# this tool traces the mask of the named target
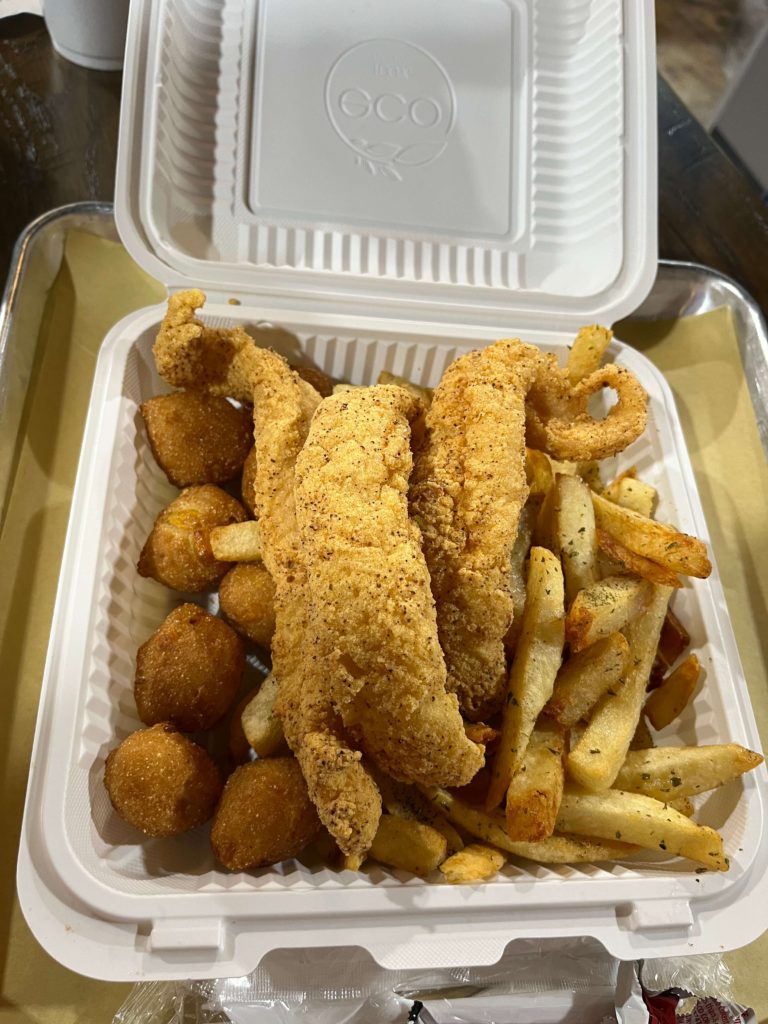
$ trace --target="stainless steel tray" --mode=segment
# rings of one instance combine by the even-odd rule
[[[19,432],[27,389],[35,360],[35,342],[38,336],[48,292],[60,267],[66,234],[71,229],[85,230],[112,240],[119,240],[114,221],[112,204],[85,202],[56,208],[33,221],[21,235],[15,247],[9,276],[0,308],[0,528],[3,522],[16,462]],[[652,291],[632,317],[651,320],[672,319],[704,312],[724,305],[732,308],[745,374],[764,451],[768,454],[768,330],[758,306],[747,292],[731,279],[700,264],[660,260],[657,278]]]
[[[9,275],[0,305],[0,529],[3,524],[18,454],[19,433],[27,391],[36,357],[36,345],[44,313],[48,293],[60,269],[67,232],[76,229],[85,230],[111,240],[119,241],[114,221],[112,203],[83,202],[56,208],[34,220],[19,237],[13,251]]]

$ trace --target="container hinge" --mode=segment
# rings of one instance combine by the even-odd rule
[[[208,918],[178,918],[168,922],[154,922],[147,943],[150,950],[166,951],[200,949],[219,949],[224,945],[224,921]]]
[[[690,902],[686,900],[670,900],[653,900],[646,902],[632,904],[626,922],[629,929],[635,931],[660,930],[671,929],[688,931],[692,926],[693,920]]]

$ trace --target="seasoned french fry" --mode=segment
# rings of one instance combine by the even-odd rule
[[[666,801],[667,805],[682,814],[686,817],[691,818],[696,810],[692,802],[687,796]]]
[[[629,549],[608,532],[601,529],[596,529],[596,537],[599,550],[634,574],[653,583],[678,588],[682,586],[679,576],[671,570]]]
[[[655,747],[655,742],[647,724],[645,717],[641,714],[633,737],[629,749],[632,751],[649,749]]]
[[[578,474],[590,488],[598,493],[602,493],[603,489],[603,485],[600,473],[600,464],[596,461],[582,461],[577,464],[578,470]]]
[[[488,809],[497,806],[504,797],[510,781],[522,762],[531,732],[539,714],[551,695],[555,677],[560,666],[564,637],[564,589],[562,569],[558,558],[549,550],[533,547],[530,555],[526,602],[522,620],[521,632],[510,672],[502,726],[502,734],[494,761],[487,801]]]
[[[656,489],[651,485],[636,478],[636,471],[634,467],[626,471],[605,487],[602,493],[604,497],[624,507],[632,510],[648,518],[652,518],[657,496]]]
[[[681,533],[672,526],[655,521],[614,503],[606,498],[593,492],[592,497],[597,527],[610,533],[627,548],[678,573],[705,579],[711,573],[711,564],[707,556],[705,544],[697,538]]]
[[[448,844],[444,836],[435,829],[418,821],[405,819],[395,815],[383,814],[380,820],[378,828],[369,852],[369,856],[382,863],[422,877],[429,876],[447,857]]]
[[[618,684],[628,665],[630,653],[626,638],[620,633],[615,633],[574,654],[564,662],[558,674],[552,696],[544,710],[545,714],[557,720],[562,727],[570,728],[587,716],[599,699],[610,689]]]
[[[261,757],[267,757],[279,750],[285,741],[281,722],[274,712],[274,706],[279,687],[277,679],[271,674],[266,677],[256,694],[246,706],[242,713],[241,720],[243,731],[251,747]]]
[[[449,857],[440,866],[440,870],[449,884],[465,884],[484,881],[494,877],[503,866],[506,859],[503,853],[498,850],[488,846],[473,843]]]
[[[659,730],[670,724],[684,709],[694,692],[700,675],[700,664],[695,654],[691,654],[650,694],[645,704],[644,711],[654,729]]]
[[[555,511],[555,491],[553,486],[544,496],[539,505],[534,525],[532,540],[533,546],[545,548],[552,550],[556,548],[554,515]]]
[[[654,587],[650,602],[643,615],[628,625],[626,634],[631,654],[631,663],[622,685],[616,689],[615,696],[607,694],[599,701],[584,733],[567,758],[567,773],[581,785],[593,790],[607,789],[614,781],[625,759],[639,720],[661,628],[671,592],[670,588]]]
[[[513,605],[513,620],[504,639],[505,646],[508,651],[513,651],[519,637],[526,596],[526,580],[525,567],[529,553],[533,531],[540,503],[538,498],[529,498],[521,512],[516,539],[511,552],[509,584]]]
[[[565,626],[566,638],[573,652],[578,652],[600,639],[625,629],[631,621],[637,618],[647,605],[652,593],[652,585],[646,581],[619,576],[613,576],[602,580],[581,591],[574,599],[567,613]]]
[[[566,370],[571,385],[575,384],[599,368],[604,354],[613,336],[612,330],[596,325],[592,325],[581,328],[569,352],[566,365]]]
[[[580,477],[557,474],[555,480],[554,522],[556,550],[560,555],[564,571],[566,604],[570,605],[577,593],[597,581],[597,541],[594,512],[589,488]]]
[[[468,804],[444,790],[438,789],[430,794],[431,798],[453,823],[468,833],[505,851],[521,857],[542,863],[579,863],[621,859],[637,851],[637,846],[613,840],[590,839],[582,836],[557,834],[538,842],[512,842],[506,831],[504,814],[498,811],[486,812]]]
[[[418,821],[434,828],[446,838],[449,853],[453,853],[463,848],[464,843],[458,832],[436,808],[432,802],[415,786],[394,780],[380,771],[374,771],[374,777],[380,792],[383,806],[388,813],[409,820]]]
[[[333,395],[353,391],[357,389],[358,385],[354,385],[347,383],[338,383],[333,386]]]
[[[646,795],[662,801],[694,795],[717,788],[732,781],[763,763],[763,756],[734,743],[686,747],[666,747],[630,752],[614,782],[615,788]]]
[[[255,521],[249,520],[244,522],[215,527],[210,532],[210,542],[212,553],[217,560],[229,562],[252,562],[261,560],[261,540],[259,524]]]
[[[724,854],[721,836],[711,828],[697,824],[663,803],[643,795],[612,789],[600,794],[566,791],[563,796],[557,823],[560,830],[606,839],[613,838],[626,841],[645,848],[663,851],[687,857],[714,870],[727,870],[728,862]]]
[[[554,483],[554,474],[550,458],[544,453],[535,449],[526,448],[526,474],[529,487],[529,494],[543,498],[551,489]]]
[[[690,635],[671,609],[668,609],[662,630],[657,652],[659,659],[669,669],[690,644]]]
[[[564,736],[560,729],[543,724],[533,729],[520,770],[512,777],[506,796],[506,815],[507,833],[513,841],[535,842],[546,838],[553,833],[564,784]]]
[[[428,409],[432,401],[433,389],[424,387],[414,384],[405,378],[393,374],[383,369],[378,376],[377,383],[381,384],[399,386],[421,400],[425,409]]]

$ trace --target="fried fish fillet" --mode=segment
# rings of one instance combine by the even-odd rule
[[[343,853],[364,855],[373,840],[382,809],[377,787],[363,766],[361,753],[350,745],[330,697],[327,673],[315,631],[320,615],[313,615],[307,581],[305,555],[299,543],[294,496],[294,469],[321,396],[292,372],[285,362],[269,351],[253,376],[257,458],[256,504],[262,531],[263,560],[275,583],[276,628],[272,641],[272,668],[281,685],[276,706],[289,745],[297,757],[312,800],[321,819]]]
[[[506,666],[503,639],[512,621],[513,606],[510,590],[510,559],[521,511],[528,494],[525,467],[525,399],[540,366],[540,350],[515,340],[504,340],[460,357],[446,369],[427,414],[425,440],[416,455],[410,498],[412,512],[422,531],[424,550],[437,606],[439,638],[446,658],[450,689],[456,693],[465,716],[473,720],[484,719],[498,710],[504,689]]]
[[[318,619],[316,629],[332,699],[347,726],[358,737],[365,754],[394,779],[426,785],[459,786],[469,782],[483,764],[483,750],[466,737],[455,694],[447,694],[445,662],[438,642],[436,614],[418,528],[409,518],[407,496],[412,463],[410,422],[421,413],[421,402],[402,388],[384,385],[340,394],[325,400],[314,415],[307,440],[296,463],[296,512],[311,598]]]
[[[377,787],[363,766],[361,753],[352,747],[328,696],[324,665],[317,655],[317,638],[313,635],[305,568],[296,525],[294,498],[294,474],[296,459],[306,438],[313,413],[322,399],[317,390],[297,375],[279,355],[258,347],[243,329],[208,329],[193,315],[206,299],[201,291],[191,290],[173,295],[153,349],[158,372],[170,384],[253,403],[256,439],[255,510],[260,521],[263,561],[275,583],[275,630],[272,640],[273,673],[281,682],[277,708],[287,740],[299,763],[321,820],[346,855],[364,855],[373,840],[381,813],[381,802]]]

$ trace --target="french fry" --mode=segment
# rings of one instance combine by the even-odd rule
[[[440,832],[430,826],[414,820],[408,820],[395,815],[383,814],[369,851],[369,856],[383,864],[406,871],[421,877],[427,877],[446,859],[448,847],[447,840]]]
[[[555,479],[554,520],[556,550],[560,555],[564,571],[566,604],[570,605],[577,593],[597,581],[597,541],[594,512],[589,488],[580,477],[557,474]]]
[[[599,550],[634,574],[653,583],[678,588],[682,586],[679,576],[671,570],[629,549],[608,532],[601,529],[596,529],[596,537]]]
[[[333,395],[349,392],[357,389],[358,385],[355,385],[347,383],[338,383],[333,386]]]
[[[728,862],[724,854],[721,836],[712,829],[695,823],[667,805],[648,796],[612,789],[600,794],[566,791],[563,796],[557,823],[560,830],[606,839],[613,838],[629,842],[644,848],[658,850],[687,857],[714,870],[727,870]]]
[[[693,803],[687,796],[666,801],[667,805],[685,816],[689,818],[693,817],[695,810]]]
[[[592,497],[597,527],[610,533],[627,548],[678,573],[705,579],[711,573],[711,564],[707,556],[705,544],[697,538],[681,533],[672,526],[655,521],[614,503],[606,498],[593,492]]]
[[[600,473],[600,465],[598,461],[582,461],[577,464],[578,470],[578,474],[590,488],[598,493],[602,493],[603,489],[603,485]]]
[[[418,821],[434,828],[444,836],[448,845],[448,853],[453,853],[463,848],[464,842],[456,830],[424,795],[416,786],[394,780],[380,771],[374,771],[374,777],[380,792],[383,806],[388,813],[409,820]]]
[[[651,485],[636,478],[636,473],[634,468],[620,476],[605,487],[603,491],[603,496],[621,506],[632,510],[648,518],[652,518],[657,496],[656,489]]]
[[[210,542],[212,553],[217,560],[228,562],[252,562],[261,560],[261,541],[260,530],[258,522],[251,520],[244,522],[215,527],[210,532]]]
[[[580,329],[574,342],[570,348],[566,365],[566,371],[571,385],[575,384],[599,368],[604,354],[613,336],[612,330],[597,325],[591,325]]]
[[[536,449],[526,448],[526,474],[530,495],[542,498],[550,491],[554,483],[554,474],[550,458],[544,453]]]
[[[424,387],[414,384],[407,379],[393,374],[383,369],[378,376],[377,383],[387,385],[399,386],[421,400],[425,409],[428,409],[432,401],[433,389]]]
[[[531,540],[533,546],[545,548],[552,550],[556,549],[555,530],[555,491],[553,486],[544,496],[538,507]]]
[[[581,591],[574,599],[567,613],[565,627],[566,638],[572,652],[577,652],[600,640],[624,629],[643,612],[651,597],[653,586],[646,581],[619,576],[612,576],[597,582]]]
[[[540,503],[538,499],[529,497],[521,512],[517,534],[510,557],[509,588],[513,603],[513,620],[503,641],[508,652],[513,651],[519,637],[526,596],[526,579],[525,568],[529,553],[533,531]]]
[[[364,854],[354,853],[352,854],[342,854],[341,861],[341,866],[342,870],[359,871],[366,858]]]
[[[661,634],[657,652],[659,658],[666,667],[670,668],[690,644],[690,637],[686,629],[672,611],[668,608]]]
[[[630,653],[626,638],[620,633],[615,633],[572,655],[564,662],[557,676],[552,696],[543,712],[554,719],[563,727],[568,729],[587,716],[599,699],[610,689],[618,684],[628,665]]]
[[[684,709],[694,692],[700,675],[700,664],[695,654],[691,654],[652,692],[646,701],[644,711],[654,729],[661,730],[671,723]]]
[[[649,749],[655,747],[655,742],[651,733],[644,715],[641,715],[630,745],[630,751],[643,750]]]
[[[476,743],[486,746],[493,745],[500,737],[500,731],[495,727],[487,725],[481,722],[475,723],[465,722],[464,727],[467,737]]]
[[[652,797],[662,801],[691,796],[723,786],[763,763],[763,756],[734,743],[686,747],[666,747],[630,752],[614,782],[615,788]]]
[[[285,742],[281,721],[274,713],[274,704],[278,694],[279,684],[276,678],[271,674],[265,678],[256,694],[246,706],[242,713],[241,720],[243,731],[251,747],[261,757],[267,757],[275,753]]]
[[[564,637],[564,589],[562,569],[558,558],[550,550],[534,547],[530,554],[526,602],[522,619],[521,632],[510,671],[502,725],[502,732],[492,769],[492,776],[487,799],[487,808],[496,807],[504,797],[510,781],[522,762],[531,732],[539,714],[551,695],[555,678],[561,662]]]
[[[449,884],[468,884],[487,880],[494,877],[503,866],[506,860],[505,856],[497,849],[480,844],[473,843],[449,857],[440,866],[440,870]]]
[[[510,839],[505,829],[505,815],[499,811],[487,812],[468,804],[444,790],[439,789],[431,792],[430,797],[452,822],[468,834],[514,855],[542,863],[581,863],[620,859],[636,852],[638,846],[613,840],[601,840],[575,835],[556,834],[539,842],[515,842]]]
[[[534,728],[520,769],[513,777],[508,787],[506,799],[506,823],[508,836],[514,841],[536,842],[546,838],[553,834],[564,784],[564,737],[562,731],[546,724]]]
[[[606,789],[612,785],[625,759],[639,720],[661,628],[671,592],[670,588],[654,587],[650,602],[643,615],[628,625],[626,635],[631,654],[631,663],[622,685],[615,690],[615,697],[607,693],[598,703],[584,733],[567,758],[567,773],[580,785],[592,790]],[[569,831],[581,830],[565,828]]]

